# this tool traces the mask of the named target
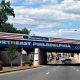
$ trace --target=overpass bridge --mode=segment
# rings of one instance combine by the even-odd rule
[[[36,36],[30,35],[22,34],[8,33],[0,32],[0,45],[1,49],[5,47],[8,47],[9,41],[11,41],[11,43],[15,43],[19,48],[24,48],[28,50],[31,49],[33,49],[34,53],[35,53],[34,58],[34,65],[45,64],[46,64],[47,61],[46,54],[47,51],[52,52],[71,52],[75,53],[73,52],[78,53],[80,52],[80,40],[68,39],[59,38],[49,37]]]

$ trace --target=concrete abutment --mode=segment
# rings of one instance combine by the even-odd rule
[[[34,65],[43,65],[47,64],[47,55],[45,51],[38,48],[35,48],[34,51]]]

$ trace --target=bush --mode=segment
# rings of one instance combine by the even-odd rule
[[[24,64],[30,64],[31,61],[25,61]]]
[[[30,61],[26,61],[25,60],[24,65],[29,64],[30,67],[32,65],[32,61],[28,60]]]
[[[2,64],[3,66],[3,63],[0,59],[0,70],[3,70]]]

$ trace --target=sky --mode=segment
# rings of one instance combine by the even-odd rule
[[[6,2],[9,1],[11,2],[11,7],[14,8],[15,17],[14,19],[11,15],[9,18],[8,22],[9,22],[14,25],[17,29],[21,29],[25,27],[30,30],[31,30],[31,35],[35,34],[37,36],[53,37],[57,38],[61,38],[76,39],[80,39],[80,0],[6,0]]]

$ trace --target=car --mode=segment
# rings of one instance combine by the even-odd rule
[[[56,60],[59,60],[59,57],[57,55]]]
[[[62,62],[65,62],[65,58],[63,56],[61,59]]]
[[[72,60],[70,59],[65,59],[65,64],[72,64]]]

